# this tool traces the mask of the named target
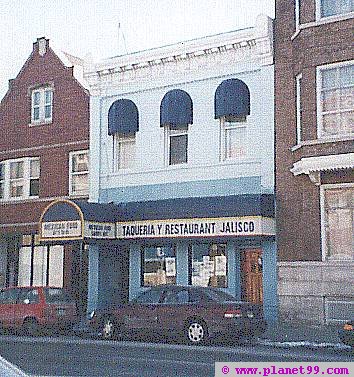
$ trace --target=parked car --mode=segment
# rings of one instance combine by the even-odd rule
[[[349,346],[354,347],[354,327],[353,329],[354,320],[351,320],[343,325],[343,326],[338,332],[339,337],[342,342],[343,343]]]
[[[263,317],[263,309],[261,305],[238,301],[233,296],[215,288],[209,288],[186,286],[159,286],[147,290],[129,303],[109,308],[96,310],[89,314],[85,327],[79,325],[76,329],[79,334],[97,335],[105,339],[112,339],[121,334],[132,331],[137,332],[148,332],[156,337],[162,334],[177,334],[191,344],[204,344],[209,338],[219,335],[235,338],[257,336],[263,333],[266,328],[266,323]]]
[[[14,287],[10,288],[5,288],[0,290],[0,322],[1,330],[22,330],[29,335],[38,335],[42,330],[51,329],[66,329],[71,328],[76,319],[76,307],[75,303],[67,293],[62,288],[52,287]]]

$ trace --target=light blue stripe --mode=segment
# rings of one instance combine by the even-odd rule
[[[201,197],[224,196],[232,195],[251,194],[268,193],[269,190],[263,190],[261,186],[261,177],[248,177],[232,179],[214,180],[186,182],[172,183],[167,183],[154,185],[132,186],[101,190],[100,202],[106,203],[109,202],[121,203],[138,201],[159,200],[174,198]]]

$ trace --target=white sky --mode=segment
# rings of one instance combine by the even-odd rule
[[[127,52],[132,52],[160,46],[198,37],[234,30],[254,25],[256,16],[261,13],[274,17],[274,0],[0,0],[0,99],[5,95],[9,79],[15,77],[32,50],[32,44],[39,37],[45,36],[54,42],[57,47],[79,57],[83,57],[90,52],[95,59],[124,54],[126,44]],[[121,33],[118,39],[118,26],[119,22],[124,35],[125,44]]]

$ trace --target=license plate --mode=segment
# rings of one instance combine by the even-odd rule
[[[60,308],[56,310],[58,311],[57,312],[58,316],[62,316],[65,315],[65,309],[61,308]]]

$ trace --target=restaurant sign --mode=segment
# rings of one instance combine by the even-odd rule
[[[65,221],[43,222],[41,225],[41,238],[46,239],[79,238],[82,236],[82,229],[80,220],[73,220],[69,221]]]
[[[150,238],[179,238],[202,237],[218,237],[268,235],[275,235],[275,230],[274,219],[260,216],[254,216],[250,217],[216,218],[190,219],[156,220],[145,221],[117,222],[117,239],[123,239]]]

